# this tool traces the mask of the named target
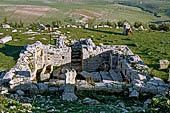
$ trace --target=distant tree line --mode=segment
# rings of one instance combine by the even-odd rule
[[[124,26],[123,25],[125,21],[129,23],[133,28],[137,28],[137,29],[141,27],[142,25],[142,28],[147,29],[153,30],[164,31],[170,31],[170,23],[152,24],[154,23],[150,24],[146,24],[138,21],[139,22],[134,22],[134,24],[132,24],[126,20],[122,20],[117,22],[112,22],[108,20],[106,21],[98,22],[94,19],[90,19],[92,20],[89,20],[85,23],[89,25],[89,27],[93,27],[95,25],[104,26],[102,25],[107,25],[114,28],[119,27],[119,28]],[[86,24],[84,23],[85,24],[77,22],[76,22],[72,19],[68,19],[66,20],[57,20],[50,23],[52,24],[43,24],[47,27],[56,27],[68,25],[69,22],[70,24],[71,25],[75,25],[82,26]],[[8,22],[8,20],[5,16],[3,23],[2,21],[1,25],[5,24],[9,24],[11,27],[16,28],[20,28],[24,27],[24,23],[20,20],[17,24],[17,22],[11,23],[13,22]],[[32,23],[28,26],[27,27],[31,29],[37,29],[38,26],[39,28],[40,23],[38,22],[34,22],[36,23]]]

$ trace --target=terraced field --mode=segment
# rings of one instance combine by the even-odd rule
[[[154,21],[162,21],[170,19],[170,17],[164,15],[160,18],[154,16],[154,15],[147,12],[143,11],[139,8],[128,6],[121,5],[117,4],[113,4],[112,2],[107,1],[103,2],[95,0],[89,1],[90,0],[85,0],[77,1],[79,0],[74,0],[71,2],[65,1],[67,2],[62,2],[62,0],[35,0],[37,1],[29,0],[24,0],[20,1],[16,0],[15,1],[11,0],[5,1],[7,0],[4,0],[0,1],[0,23],[3,22],[4,17],[7,17],[10,22],[19,22],[21,19],[24,23],[28,24],[33,22],[50,23],[53,21],[57,20],[61,20],[65,22],[66,23],[70,23],[76,21],[76,20],[86,22],[89,20],[95,20],[95,22],[99,22],[108,20],[110,21],[114,21],[116,22],[120,20],[127,20],[132,23],[136,21],[140,21],[146,23]],[[74,20],[72,21],[69,20]]]

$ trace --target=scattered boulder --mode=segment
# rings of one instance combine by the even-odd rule
[[[139,96],[139,92],[138,92],[135,90],[134,90],[130,93],[129,97],[134,98],[138,98]]]
[[[150,106],[148,105],[151,104],[152,100],[151,99],[147,99],[144,103],[143,108],[146,109]]]
[[[40,24],[39,29],[42,30],[47,30],[47,28],[42,24]]]
[[[12,30],[12,33],[16,33],[17,32],[16,28],[15,30]]]
[[[8,92],[8,88],[2,87],[0,87],[0,95],[7,94]]]
[[[11,91],[15,91],[19,90],[26,91],[27,93],[27,91],[31,94],[37,94],[39,92],[38,87],[34,84],[30,82],[25,82],[27,83],[22,83],[18,85],[12,89],[9,90]]]
[[[48,91],[48,85],[44,83],[38,83],[39,93],[43,94],[44,93]]]
[[[95,100],[96,99],[91,99],[87,97],[87,99],[86,97],[83,101],[84,104],[89,105],[94,105],[99,104],[99,101]]]
[[[10,26],[11,25],[5,24],[1,26],[6,29],[11,28]]]
[[[83,71],[79,74],[81,75],[86,79],[91,79],[92,78],[92,74],[85,71]]]
[[[49,92],[51,93],[55,93],[59,91],[59,88],[54,86],[50,87],[49,88]]]
[[[0,39],[0,43],[4,44],[12,40],[12,37],[10,36],[6,36]]]
[[[92,75],[92,80],[95,82],[101,82],[101,77],[99,72],[93,72],[91,73]]]
[[[84,28],[88,28],[90,26],[87,24],[85,24]]]
[[[21,90],[17,90],[16,92],[19,96],[23,96],[25,93]]]

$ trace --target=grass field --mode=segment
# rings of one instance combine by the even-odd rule
[[[130,36],[123,36],[122,33],[123,29],[98,28],[100,29],[81,29],[71,28],[67,28],[65,29],[59,29],[63,32],[61,33],[66,33],[69,38],[92,38],[93,40],[96,44],[103,43],[106,45],[128,45],[133,52],[141,57],[142,59],[153,71],[154,76],[159,76],[165,80],[165,82],[168,78],[168,70],[160,70],[159,67],[159,59],[170,59],[170,32],[165,32],[153,31],[147,30],[149,31],[134,31],[134,34]],[[18,58],[19,53],[22,48],[23,48],[24,44],[31,44],[36,41],[39,40],[45,44],[47,44],[50,42],[49,39],[49,35],[38,35],[32,36],[29,34],[21,34],[27,30],[25,29],[21,29],[22,33],[11,33],[11,31],[5,31],[5,29],[0,29],[0,32],[4,32],[4,35],[0,36],[0,38],[9,34],[13,36],[13,41],[10,42],[4,45],[2,43],[0,46],[0,63],[1,71],[8,70],[14,66]],[[27,39],[33,37],[36,39],[32,40]],[[48,40],[43,40],[42,38],[46,38]],[[67,31],[71,32],[69,33],[71,34],[67,34]],[[56,35],[54,35],[52,39],[54,39]],[[54,44],[54,41],[51,42]]]
[[[0,2],[0,23],[3,22],[4,17],[7,17],[10,22],[19,22],[21,19],[24,23],[28,24],[33,22],[50,23],[53,21],[57,20],[61,20],[67,23],[70,23],[69,19],[72,19],[73,21],[78,20],[87,20],[92,19],[98,22],[109,20],[110,21],[114,21],[116,22],[120,20],[127,20],[132,23],[136,21],[140,21],[146,23],[147,23],[155,21],[162,21],[170,19],[170,17],[164,15],[160,18],[156,17],[152,14],[141,10],[140,8],[122,5],[114,4],[111,2],[101,2],[104,0],[91,0],[93,1],[87,0],[83,0],[79,1],[77,0],[73,0],[73,2],[61,2],[54,0],[35,0],[37,1],[29,0],[21,0],[23,1],[15,0],[3,0],[1,1]]]

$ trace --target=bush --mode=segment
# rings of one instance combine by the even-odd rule
[[[116,27],[116,23],[108,21],[107,20],[106,25],[113,27]]]
[[[155,24],[150,24],[149,27],[151,30],[157,30],[157,25]]]
[[[169,31],[170,29],[170,25],[167,23],[162,23],[164,24],[160,24],[158,27],[158,30]]]
[[[142,24],[141,22],[135,22],[134,25],[135,28],[139,28]]]
[[[120,27],[123,27],[124,23],[123,21],[120,21],[116,24]]]

